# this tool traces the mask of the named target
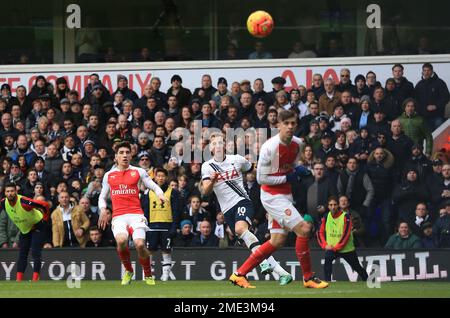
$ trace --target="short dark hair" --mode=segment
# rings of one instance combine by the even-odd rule
[[[291,118],[297,118],[297,114],[295,112],[288,110],[281,110],[278,114],[278,122],[283,122]]]
[[[100,231],[98,232],[102,233],[98,227],[97,225],[94,225],[89,228],[89,232],[94,231]]]
[[[117,145],[115,148],[116,154],[120,148],[126,148],[131,151],[131,144],[127,141],[123,141],[118,144]]]
[[[330,201],[334,201],[338,203],[339,201],[337,197],[333,195],[329,197],[327,201],[327,203],[332,202]]]
[[[424,63],[422,67],[422,69],[424,68],[428,68],[432,70],[433,70],[433,67],[431,63],[427,62],[428,63]]]
[[[154,172],[155,177],[159,172],[160,172],[164,173],[167,177],[168,173],[168,171],[166,169],[162,168],[156,168]]]
[[[394,68],[398,67],[401,68],[402,72],[404,69],[404,68],[402,64],[398,63],[397,63],[393,65],[392,70],[393,72]]]
[[[5,189],[9,187],[14,187],[16,190],[16,184],[13,182],[6,182],[3,188]]]

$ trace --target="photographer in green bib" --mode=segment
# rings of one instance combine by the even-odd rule
[[[17,270],[16,281],[22,281],[27,264],[28,255],[30,248],[33,259],[33,270],[32,281],[38,281],[41,267],[41,253],[45,237],[45,233],[50,214],[48,202],[31,199],[17,194],[16,184],[7,182],[4,187],[5,197],[1,202],[1,208],[4,209],[8,216],[18,228],[20,232],[19,239],[19,258],[17,264]]]
[[[350,265],[352,269],[358,273],[360,278],[364,281],[367,281],[368,275],[366,270],[360,265],[353,240],[353,227],[351,217],[349,213],[339,209],[338,200],[335,196],[328,199],[328,206],[329,212],[324,214],[321,220],[320,229],[317,234],[318,241],[320,245],[325,251],[325,263],[324,265],[325,281],[331,281],[333,261],[341,256]]]

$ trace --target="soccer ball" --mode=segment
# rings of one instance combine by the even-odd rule
[[[272,31],[274,26],[274,22],[270,14],[264,11],[256,11],[249,15],[247,22],[247,26],[249,33],[255,37],[262,38],[268,36]]]

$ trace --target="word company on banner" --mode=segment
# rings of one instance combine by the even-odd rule
[[[11,85],[13,95],[18,85],[24,85],[29,91],[34,84],[37,76],[42,75],[54,84],[58,77],[65,77],[70,88],[78,91],[83,96],[85,87],[89,84],[89,74],[98,73],[102,82],[112,93],[117,89],[117,75],[125,75],[128,79],[130,88],[136,91],[140,97],[143,93],[145,86],[149,84],[153,77],[159,77],[162,82],[160,90],[164,92],[170,87],[171,77],[175,74],[181,75],[183,81],[182,85],[192,90],[201,86],[201,77],[205,74],[211,75],[214,87],[219,77],[226,77],[229,87],[233,81],[239,82],[246,79],[252,82],[259,77],[264,80],[266,92],[272,90],[271,80],[278,75],[286,79],[286,91],[301,84],[309,88],[312,84],[312,78],[314,74],[319,73],[325,78],[332,78],[339,83],[339,70],[345,67],[350,69],[352,81],[359,74],[366,75],[368,71],[376,72],[377,78],[383,86],[387,78],[392,77],[392,64],[324,66],[303,66],[281,67],[277,66],[263,67],[215,68],[193,69],[162,69],[148,70],[128,68],[121,70],[108,70],[108,64],[105,64],[105,69],[94,71],[66,71],[62,70],[58,72],[16,73],[0,74],[0,84],[5,83]],[[422,63],[404,64],[405,68],[404,75],[415,85],[421,78],[421,71]],[[450,84],[450,63],[438,62],[433,64],[435,72],[445,81]]]

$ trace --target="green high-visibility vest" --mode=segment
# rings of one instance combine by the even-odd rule
[[[8,199],[5,200],[5,208],[6,212],[11,220],[15,224],[22,234],[27,234],[31,230],[33,226],[41,220],[43,216],[42,212],[37,209],[34,209],[30,211],[26,211],[20,204],[21,195],[17,195],[17,199],[15,205],[11,206]]]
[[[327,216],[326,225],[326,240],[328,245],[334,246],[338,244],[344,234],[344,221],[347,213],[343,213],[337,218],[333,218],[331,211]],[[344,253],[354,251],[355,249],[352,231],[349,238],[347,243],[344,248],[338,251],[340,253]]]

